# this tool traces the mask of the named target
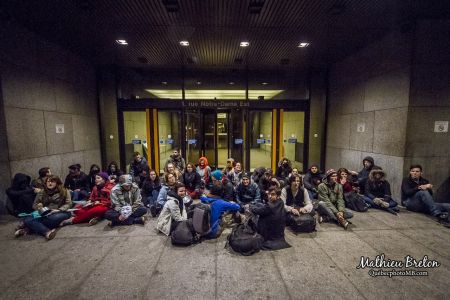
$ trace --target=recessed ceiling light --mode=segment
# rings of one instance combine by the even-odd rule
[[[232,81],[231,82],[230,80],[229,85],[234,85],[236,83]]]
[[[240,46],[243,47],[248,47],[249,46],[249,42],[245,41],[241,41],[243,42],[240,42]]]
[[[122,39],[117,39],[116,42],[117,44],[122,45],[128,45],[128,42],[126,40]]]
[[[268,82],[263,82],[260,84],[264,85],[268,85]]]
[[[161,84],[166,85],[169,83],[166,81],[162,81]]]
[[[203,83],[201,81],[197,81],[196,83],[197,85],[201,85]]]
[[[189,42],[187,41],[180,41],[180,45],[183,46],[189,46]]]
[[[298,47],[301,48],[305,48],[309,46],[310,44],[307,42],[303,42],[299,43]]]

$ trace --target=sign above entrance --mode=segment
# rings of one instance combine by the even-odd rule
[[[250,102],[245,100],[239,101],[238,100],[234,101],[228,100],[229,101],[211,100],[200,100],[202,101],[194,100],[186,100],[181,102],[183,107],[196,108],[227,108],[246,107],[250,107]]]

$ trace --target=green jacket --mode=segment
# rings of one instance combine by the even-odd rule
[[[345,204],[343,196],[343,189],[341,184],[336,183],[336,184],[333,190],[326,180],[319,184],[318,189],[318,200],[325,202],[326,206],[335,214],[338,212],[344,212],[345,208]]]
[[[130,205],[134,212],[138,207],[142,206],[142,199],[139,187],[134,183],[133,183],[129,191],[122,189],[121,184],[117,184],[111,191],[111,196],[112,205],[116,211],[120,212],[121,208],[124,206]]]

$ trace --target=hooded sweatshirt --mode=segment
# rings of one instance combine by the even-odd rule
[[[220,221],[223,214],[228,211],[231,212],[237,212],[240,208],[239,204],[228,202],[219,198],[211,198],[204,196],[200,196],[200,200],[204,203],[210,204],[211,209],[211,213],[210,222],[211,230],[207,237],[210,238],[216,238],[219,231],[220,225]]]
[[[292,171],[291,161],[288,159],[284,157],[279,161],[275,174],[276,178],[284,180],[285,179],[289,177],[289,175]],[[284,159],[285,160],[288,162],[285,164],[283,164]]]
[[[374,161],[373,157],[369,156],[365,157],[362,162],[363,168],[358,174],[357,181],[360,188],[360,193],[363,194],[364,194],[365,185],[370,173],[374,166]],[[367,161],[371,163],[371,166],[368,168],[364,167],[364,161]]]
[[[320,171],[318,165],[313,164],[308,170],[304,177],[303,182],[304,187],[309,190],[313,191],[317,190],[318,187],[320,183],[321,183],[324,176]],[[312,167],[315,167],[319,170],[315,173],[312,173],[311,170]]]
[[[25,174],[17,173],[14,177],[11,187],[6,190],[6,193],[8,197],[13,204],[14,211],[10,213],[16,215],[20,213],[29,213],[33,211],[32,207],[35,197],[34,189],[30,185],[31,177]]]

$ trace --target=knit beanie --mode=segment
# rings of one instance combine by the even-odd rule
[[[222,178],[222,172],[220,170],[216,170],[212,172],[211,175],[213,177],[217,180],[220,181]]]
[[[102,177],[105,181],[105,182],[108,181],[109,177],[108,173],[104,172],[101,172],[95,175]]]

